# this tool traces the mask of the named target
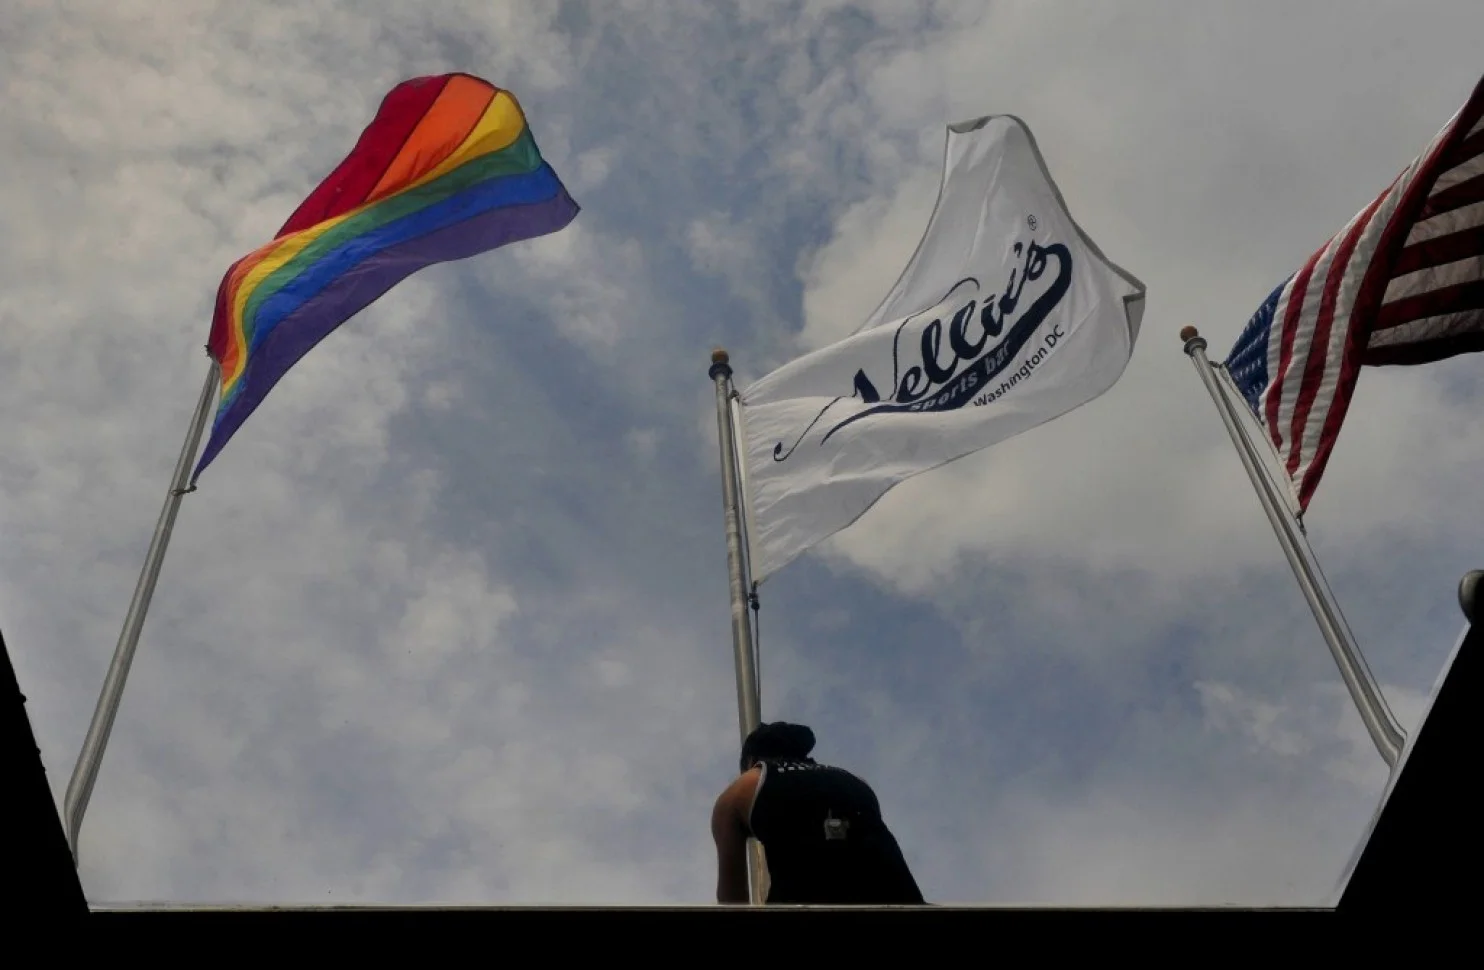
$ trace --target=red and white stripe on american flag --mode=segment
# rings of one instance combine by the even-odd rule
[[[1305,509],[1321,477],[1349,403],[1361,365],[1425,363],[1484,349],[1484,83],[1482,79],[1469,100],[1395,181],[1312,256],[1279,292],[1267,345],[1268,383],[1258,401],[1260,415]]]

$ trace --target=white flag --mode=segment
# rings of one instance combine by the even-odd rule
[[[1101,395],[1120,378],[1131,356],[1143,312],[1145,287],[1141,282],[1108,261],[1071,218],[1028,128],[1017,117],[998,115],[949,126],[939,199],[915,255],[883,303],[852,336],[783,365],[742,392],[740,413],[753,579],[760,582],[813,545],[850,525],[897,483],[1049,421]]]

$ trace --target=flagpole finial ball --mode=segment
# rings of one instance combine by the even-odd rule
[[[732,374],[729,362],[729,356],[726,350],[718,347],[711,352],[711,365],[708,371],[708,375],[714,381],[721,377],[731,378]]]
[[[1187,325],[1180,330],[1180,339],[1184,342],[1188,342],[1199,335],[1197,328]]]
[[[1460,582],[1459,593],[1460,606],[1471,625],[1477,625],[1484,621],[1484,613],[1481,613],[1481,606],[1484,606],[1484,570],[1476,569],[1467,573]]]

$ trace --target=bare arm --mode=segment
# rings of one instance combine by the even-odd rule
[[[745,779],[745,775],[722,793],[714,806],[712,818],[712,832],[718,856],[717,902],[724,904],[750,902],[746,854],[747,835],[738,807],[738,794]]]

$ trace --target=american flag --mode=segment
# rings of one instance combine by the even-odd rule
[[[1333,448],[1361,366],[1426,363],[1484,349],[1484,82],[1482,78],[1469,100],[1400,175],[1266,299],[1244,328],[1224,364],[1233,382],[1265,428],[1296,492],[1301,510],[1306,510]]]

